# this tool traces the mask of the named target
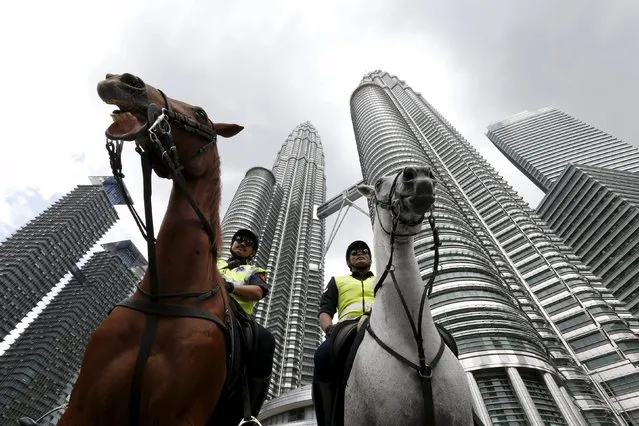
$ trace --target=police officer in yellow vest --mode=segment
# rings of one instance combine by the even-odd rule
[[[333,325],[333,316],[338,312],[338,322],[359,319],[364,313],[368,313],[372,307],[374,299],[374,275],[370,270],[372,261],[370,249],[365,242],[357,240],[351,243],[346,250],[346,262],[351,272],[351,275],[333,277],[332,276],[321,298],[319,312],[320,325],[329,338]],[[312,392],[318,426],[328,426],[333,413],[336,394],[336,388],[333,382],[334,376],[329,340],[327,338],[318,348],[314,356],[315,363],[313,385]]]
[[[258,251],[258,237],[248,229],[240,229],[232,236],[230,251],[231,256],[227,260],[219,259],[217,265],[218,269],[226,281],[226,287],[237,312],[240,308],[248,318],[252,321],[251,315],[256,304],[269,293],[269,287],[266,281],[266,270],[248,263],[249,259]],[[255,352],[250,354],[245,364],[249,382],[249,391],[252,416],[257,416],[267,394],[272,367],[275,342],[271,333],[259,324],[255,323],[257,334],[255,338],[258,344]]]

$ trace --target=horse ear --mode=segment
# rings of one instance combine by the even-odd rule
[[[373,186],[364,184],[361,184],[357,186],[357,190],[365,197],[370,199],[374,198],[375,194],[375,190]]]
[[[236,124],[220,123],[214,123],[214,127],[218,135],[227,138],[234,136],[244,129],[244,127]]]

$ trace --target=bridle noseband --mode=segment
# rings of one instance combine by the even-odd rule
[[[412,236],[417,235],[419,231],[412,234],[397,234],[396,230],[399,223],[409,226],[416,226],[423,222],[424,216],[414,223],[405,223],[400,220],[401,206],[398,202],[393,202],[393,197],[395,193],[397,180],[404,173],[405,169],[398,172],[394,179],[389,193],[388,200],[380,200],[375,197],[374,201],[376,210],[376,217],[384,231],[390,235],[390,242],[391,248],[389,259],[383,274],[377,283],[373,293],[377,294],[387,276],[390,275],[410,324],[417,347],[419,364],[414,363],[397,352],[381,340],[372,329],[369,321],[367,322],[366,329],[376,342],[385,350],[394,357],[418,372],[422,388],[427,420],[427,425],[435,425],[434,414],[434,405],[432,391],[431,379],[433,370],[443,354],[445,347],[444,341],[440,336],[440,345],[437,353],[430,363],[426,362],[423,344],[422,329],[423,315],[426,298],[431,293],[438,266],[440,241],[433,214],[433,207],[431,206],[428,220],[433,234],[434,244],[431,250],[435,250],[433,269],[430,279],[423,289],[420,305],[417,325],[416,326],[404,296],[401,291],[394,273],[393,257],[395,236]],[[390,212],[392,219],[392,227],[390,231],[386,230],[379,216],[379,207]]]
[[[189,157],[187,161],[192,159],[200,155],[216,144],[217,140],[217,134],[213,128],[204,125],[195,121],[181,113],[173,111],[166,95],[160,90],[158,90],[162,96],[165,102],[166,108],[160,108],[155,103],[150,104],[147,110],[148,123],[152,123],[148,129],[150,138],[156,147],[160,150],[163,161],[172,163],[173,169],[182,170],[183,168],[180,164],[176,148],[172,140],[171,126],[169,120],[186,131],[195,134],[209,141]]]
[[[384,228],[383,222],[379,221],[380,225],[384,231],[392,237],[391,244],[392,244],[394,236],[413,236],[417,234],[396,234],[396,228],[400,221],[401,206],[398,200],[394,202],[393,197],[395,193],[398,179],[404,172],[406,168],[404,168],[396,174],[391,186],[388,197],[388,200],[380,200],[376,198],[374,199],[377,218],[379,215],[379,207],[390,212],[393,219],[392,228],[390,232]],[[402,221],[402,224],[409,226],[415,226],[421,224],[424,219],[424,215],[414,222],[410,222]],[[432,207],[431,209],[431,218],[432,216]]]

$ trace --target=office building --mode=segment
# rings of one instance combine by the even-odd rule
[[[84,266],[71,272],[69,281],[2,356],[0,363],[0,424],[16,424],[18,418],[25,416],[36,418],[56,406],[63,404],[68,397],[78,373],[87,343],[91,334],[106,316],[113,306],[130,295],[139,279],[129,265],[125,264],[120,257],[109,251],[101,251],[92,255]],[[53,414],[52,418],[60,417],[58,412]]]
[[[639,149],[587,124],[568,114],[555,108],[545,107],[533,112],[525,111],[488,126],[487,136],[500,151],[521,171],[545,193],[559,177],[566,166],[571,163],[613,169],[622,171],[639,172]]]
[[[254,311],[255,319],[274,335],[276,343],[273,372],[269,392],[269,399],[312,382],[314,352],[320,344],[321,335],[318,316],[319,301],[323,288],[323,256],[325,241],[325,224],[315,216],[316,208],[325,202],[326,192],[323,150],[319,133],[308,121],[294,128],[287,138],[277,154],[272,172],[260,167],[255,167],[248,170],[235,195],[222,222],[224,243],[220,256],[227,257],[232,235],[238,228],[248,228],[260,237],[259,250],[253,262],[267,269],[267,279],[271,289],[267,297],[258,303]]]
[[[119,218],[110,198],[101,183],[92,185],[79,185],[47,209],[14,233],[0,245],[0,339],[6,337],[38,303],[114,224]]]
[[[486,423],[531,424],[610,425],[639,420],[639,352],[635,347],[638,342],[639,324],[578,259],[493,168],[433,106],[404,82],[381,70],[366,75],[351,97],[351,112],[363,179],[372,185],[378,177],[397,172],[407,165],[429,165],[438,181],[435,215],[441,239],[440,266],[430,300],[433,317],[454,335],[474,398],[475,408]],[[423,231],[414,239],[417,259],[424,281],[431,275],[433,257],[431,233],[426,220]]]

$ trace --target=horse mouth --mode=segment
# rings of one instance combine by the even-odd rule
[[[410,206],[412,210],[418,213],[424,213],[433,205],[434,201],[434,197],[431,195],[417,195],[413,196],[408,196],[405,200],[408,206]]]
[[[142,133],[148,129],[148,124],[146,116],[146,112],[149,102],[145,83],[139,78],[130,74],[115,75],[107,74],[106,78],[98,83],[97,91],[100,98],[107,104],[118,106],[118,109],[112,112],[111,115],[113,122],[105,131],[106,136],[111,139],[123,140],[127,140],[131,141],[137,139]]]
[[[113,122],[105,131],[105,135],[111,139],[118,140],[124,140],[131,141],[137,139],[142,133],[148,129],[148,123],[143,114],[120,109],[112,112],[111,115]]]

